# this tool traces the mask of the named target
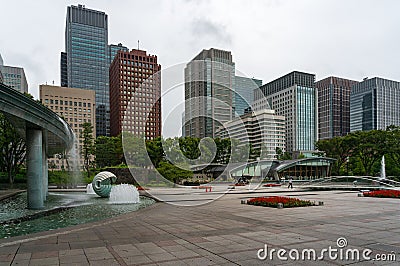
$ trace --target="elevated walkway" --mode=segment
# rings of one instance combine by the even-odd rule
[[[0,110],[16,128],[21,137],[25,139],[27,150],[26,158],[28,187],[28,208],[35,209],[39,209],[43,208],[47,193],[48,179],[48,171],[47,158],[52,155],[72,148],[74,140],[74,133],[70,126],[61,118],[55,113],[37,101],[32,99],[21,93],[1,83],[0,84]]]

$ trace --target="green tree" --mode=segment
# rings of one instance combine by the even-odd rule
[[[25,159],[26,152],[26,148],[25,141],[21,138],[16,130],[12,124],[7,120],[3,114],[0,114],[0,165],[1,171],[6,172],[8,177],[9,182],[11,185],[14,183],[15,177]]]
[[[387,146],[386,135],[384,131],[380,130],[372,130],[370,131],[361,131],[350,134],[349,133],[350,137],[353,137],[354,149],[353,153],[359,160],[362,165],[363,169],[363,174],[367,175],[371,175],[374,164],[379,161],[384,154]]]
[[[213,160],[214,163],[218,163],[227,164],[231,158],[232,143],[231,140],[232,139],[227,138],[223,139],[218,138],[214,139],[214,141],[217,149],[216,150],[216,154]],[[234,141],[234,147],[238,145],[239,145],[239,141],[236,140],[232,140],[233,141]]]
[[[392,125],[388,127],[386,131],[387,139],[385,150],[393,163],[394,163],[397,168],[400,168],[400,127]]]
[[[292,155],[288,152],[283,152],[282,148],[276,147],[277,159],[280,160],[292,160]]]
[[[87,176],[90,177],[90,171],[91,155],[93,155],[95,146],[94,147],[93,127],[90,122],[86,122],[81,125],[83,129],[80,135],[80,137],[82,140],[82,152],[84,159],[84,168],[85,168],[87,172]]]
[[[100,136],[96,138],[95,143],[95,157],[96,167],[101,168],[108,166],[114,166],[119,165],[123,162],[123,158],[122,139],[120,134],[119,136],[115,137]]]
[[[348,164],[348,159],[354,149],[354,146],[357,141],[357,136],[353,134],[350,134],[344,137],[335,137],[331,139],[326,139],[317,141],[315,146],[319,151],[323,151],[325,154],[325,156],[336,159],[333,165],[332,170],[333,175],[339,175],[342,168],[347,162]]]
[[[302,159],[306,158],[306,157],[301,151],[298,157],[298,159]]]
[[[281,160],[279,159],[281,159],[283,155],[283,151],[280,147],[276,147],[276,153],[277,159]]]
[[[188,163],[188,160],[184,155],[180,148],[179,141],[179,137],[174,137],[176,138],[172,138],[162,139],[161,141],[163,154],[161,159],[159,161],[163,160],[175,164],[179,163],[183,164],[184,162]]]
[[[156,139],[146,141],[146,149],[149,157],[153,164],[156,168],[159,167],[160,162],[164,159],[164,152],[163,148],[162,141],[161,137],[154,138]]]
[[[140,167],[144,167],[149,166],[152,164],[148,157],[146,149],[146,145],[144,137],[138,137],[128,132],[123,132],[122,139],[122,141],[124,149],[124,154],[126,163],[135,166]]]
[[[181,150],[185,156],[186,158],[191,159],[193,160],[198,158],[199,157],[201,152],[200,151],[199,146],[200,140],[199,138],[187,137],[182,137],[184,138],[179,138],[179,145]]]
[[[161,161],[157,170],[163,177],[170,181],[175,183],[179,183],[179,180],[189,178],[193,177],[193,173],[190,171],[182,169],[177,166],[170,163],[169,162]]]

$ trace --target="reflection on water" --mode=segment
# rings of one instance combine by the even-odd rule
[[[100,220],[116,216],[125,213],[131,212],[148,206],[154,203],[154,200],[146,197],[140,197],[140,203],[136,204],[130,204],[118,205],[108,204],[108,198],[101,198],[81,193],[50,193],[45,204],[45,210],[30,210],[26,209],[26,193],[21,193],[15,197],[1,202],[0,211],[0,238],[4,238],[44,231],[52,230],[69,226],[81,224]],[[6,223],[8,221],[40,213],[60,207],[74,207],[63,211],[38,218],[18,223]]]

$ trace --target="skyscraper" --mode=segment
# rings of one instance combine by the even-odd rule
[[[329,139],[338,136],[343,136],[350,132],[350,95],[351,87],[359,82],[356,81],[335,77],[328,77],[315,83],[318,93],[318,133],[319,139]]]
[[[275,110],[277,115],[285,116],[286,151],[293,154],[304,151],[312,151],[318,135],[317,128],[317,94],[314,83],[316,75],[295,71],[268,83],[260,87],[260,90],[255,90],[255,96],[254,109],[255,111],[270,107],[271,109]]]
[[[130,132],[137,136],[143,136],[147,139],[152,139],[161,136],[161,78],[160,73],[153,75],[162,69],[158,63],[156,55],[148,55],[146,51],[133,49],[130,52],[119,50],[110,66],[110,79],[111,129],[111,135],[116,136],[123,131]]]
[[[386,129],[388,126],[393,125],[400,126],[400,82],[376,77],[371,79],[366,79],[359,83],[355,84],[352,88],[350,95],[350,131],[363,131],[377,129]]]
[[[96,135],[109,135],[109,63],[108,40],[108,16],[103,12],[89,9],[82,5],[70,6],[67,9],[65,39],[65,49],[66,55],[61,53],[61,73],[62,85],[75,88],[94,90],[96,94]]]
[[[112,44],[108,45],[108,53],[109,63],[111,66],[111,62],[112,64],[114,58],[118,51],[120,51],[120,50],[125,52],[129,52],[129,49],[121,44],[120,42],[118,45]]]
[[[201,138],[208,137],[214,137],[216,129],[225,122],[232,120],[234,113],[233,113],[234,99],[235,65],[232,59],[231,52],[210,48],[212,49],[202,51],[191,61],[186,65],[185,70],[185,136],[197,137]]]
[[[24,69],[20,67],[8,66],[4,65],[3,59],[2,58],[0,54],[0,82],[4,83],[4,84],[13,88],[14,89],[23,93],[28,91],[28,85],[24,70]]]
[[[250,107],[253,101],[254,97],[254,90],[262,86],[262,80],[251,78],[236,76],[235,77],[235,99],[234,104],[235,112],[235,116],[239,116],[244,114],[245,109]]]

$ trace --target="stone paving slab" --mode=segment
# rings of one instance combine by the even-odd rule
[[[0,265],[259,265],[263,264],[278,265],[398,265],[400,258],[400,215],[399,200],[357,197],[357,192],[326,191],[318,192],[286,191],[281,188],[275,191],[276,195],[295,195],[299,198],[315,201],[324,201],[324,206],[283,209],[266,208],[240,204],[241,198],[266,195],[263,191],[250,194],[232,193],[208,204],[192,207],[185,207],[163,203],[159,203],[144,209],[103,221],[20,237],[0,240]],[[330,260],[318,261],[284,261],[276,259],[265,261],[257,259],[257,251],[267,244],[269,248],[281,249],[306,249],[312,248],[318,250],[331,246],[336,247],[336,240],[340,237],[346,238],[349,248],[371,249],[374,253],[396,254],[398,260],[385,262],[371,261],[350,262]],[[173,191],[163,190],[163,193],[170,193],[169,197],[173,197]],[[274,195],[273,190],[268,190],[268,195]],[[180,202],[177,196],[175,203]]]

